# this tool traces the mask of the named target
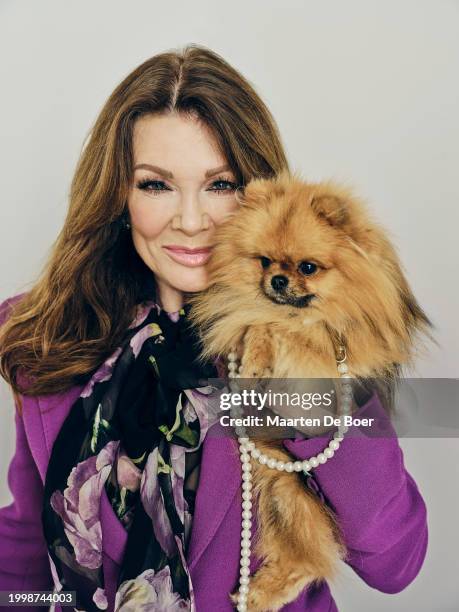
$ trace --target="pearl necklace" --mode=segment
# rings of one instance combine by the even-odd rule
[[[272,469],[288,472],[303,472],[307,474],[319,465],[326,463],[334,454],[338,450],[348,428],[344,423],[343,417],[350,412],[352,401],[352,385],[348,379],[352,378],[348,371],[348,367],[346,363],[346,353],[344,347],[340,346],[340,359],[336,358],[338,374],[343,381],[340,386],[341,396],[341,412],[340,425],[326,448],[322,452],[303,461],[279,461],[259,451],[246,434],[246,430],[244,426],[235,427],[238,438],[242,471],[242,514],[240,571],[237,610],[241,612],[246,612],[250,578],[250,571],[252,512],[252,471],[251,458]],[[243,368],[242,364],[238,366],[236,350],[233,348],[227,357],[228,361],[228,378],[239,378]],[[239,407],[231,412],[236,416],[242,414]]]

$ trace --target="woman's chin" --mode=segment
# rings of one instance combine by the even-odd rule
[[[186,273],[183,274],[182,278],[178,278],[174,284],[177,289],[185,293],[192,293],[201,291],[205,290],[208,286],[208,277],[205,271],[197,271],[190,274]]]

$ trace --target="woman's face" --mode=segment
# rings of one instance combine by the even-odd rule
[[[142,259],[155,275],[160,301],[163,309],[169,312],[177,310],[183,305],[182,292],[195,292],[207,288],[207,278],[205,264],[210,254],[210,247],[214,230],[238,205],[235,196],[237,186],[235,177],[222,156],[210,131],[197,120],[170,114],[141,116],[135,123],[133,139],[134,175],[128,198],[128,206],[134,246]]]

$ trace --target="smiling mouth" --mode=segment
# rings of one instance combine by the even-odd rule
[[[210,257],[212,249],[210,247],[206,247],[195,249],[190,249],[174,245],[163,246],[163,248],[170,258],[175,262],[188,267],[197,267],[205,265]]]
[[[314,294],[309,294],[302,296],[297,297],[295,296],[290,296],[279,294],[272,295],[264,292],[267,298],[271,300],[275,304],[292,306],[298,308],[303,308],[308,307],[310,303],[317,296]]]

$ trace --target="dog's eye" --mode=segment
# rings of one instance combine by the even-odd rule
[[[299,268],[298,268],[301,273],[305,275],[310,275],[317,271],[317,265],[314,263],[306,261],[304,261],[300,263]]]
[[[269,267],[271,263],[271,260],[268,258],[263,256],[259,258],[261,259],[260,260],[263,268],[265,269]]]

